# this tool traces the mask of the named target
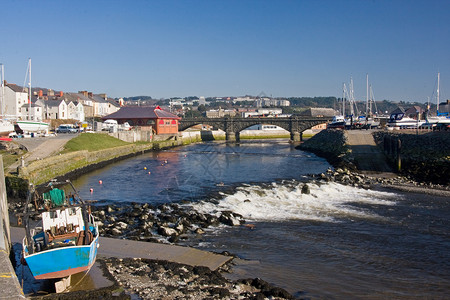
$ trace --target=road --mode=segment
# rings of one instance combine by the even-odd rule
[[[55,136],[42,137],[28,138],[15,139],[14,141],[19,144],[24,146],[28,151],[23,157],[25,164],[26,164],[38,159],[42,159],[50,156],[62,150],[65,144],[71,139],[77,136],[79,134],[59,134]],[[10,172],[15,171],[21,162],[19,161],[10,166],[9,169]]]

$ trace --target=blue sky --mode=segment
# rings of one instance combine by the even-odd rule
[[[353,78],[356,99],[366,99],[366,73],[372,85],[376,100],[409,101],[424,102],[433,95],[438,70],[441,74],[441,100],[450,99],[450,0],[401,1],[397,0],[317,1],[258,0],[194,1],[6,1],[1,2],[0,28],[1,32],[0,61],[5,67],[5,77],[8,82],[23,84],[29,56],[32,60],[32,85],[70,92],[88,90],[98,94],[104,92],[113,97],[147,95],[153,98],[195,96],[224,96],[257,95],[261,92],[277,97],[304,96],[342,96],[342,84]]]

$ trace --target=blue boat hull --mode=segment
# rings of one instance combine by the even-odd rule
[[[98,245],[98,235],[90,245],[80,246],[71,246],[42,251],[34,254],[25,256],[25,260],[33,275],[37,279],[49,279],[66,277],[77,273],[89,270],[94,263],[96,258]]]

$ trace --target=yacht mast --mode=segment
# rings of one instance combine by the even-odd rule
[[[439,92],[440,78],[440,72],[438,72],[438,76],[437,91],[437,115],[439,115],[439,103],[440,99],[439,98],[440,96]]]
[[[346,90],[346,86],[344,82],[343,85],[343,96],[342,100],[343,98],[342,105],[342,114],[345,118],[345,102]]]
[[[28,89],[29,97],[28,102],[29,106],[28,113],[28,120],[31,120],[31,58],[29,58],[29,91]]]
[[[368,118],[370,113],[369,108],[369,83],[368,74],[366,74],[366,121],[367,119]]]
[[[1,72],[1,90],[0,107],[0,117],[3,117],[4,113],[3,109],[4,105],[4,95],[5,91],[4,84],[4,65],[2,64],[0,64]]]

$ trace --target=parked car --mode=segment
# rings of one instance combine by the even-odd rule
[[[56,133],[77,133],[78,131],[78,127],[77,129],[74,125],[68,124],[62,124],[57,128]]]

